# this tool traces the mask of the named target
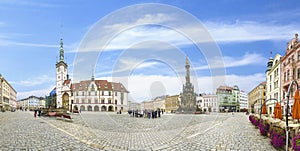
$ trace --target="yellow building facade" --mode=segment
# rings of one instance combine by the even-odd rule
[[[178,110],[179,104],[179,95],[174,95],[172,96],[167,96],[165,99],[165,111],[168,113],[172,113],[176,112],[177,108]]]
[[[249,107],[249,112],[254,113],[259,113],[260,111],[261,104],[263,104],[266,98],[266,82],[262,82],[253,89],[248,93]]]

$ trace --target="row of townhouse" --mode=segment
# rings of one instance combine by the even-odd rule
[[[267,114],[273,114],[274,110],[275,103],[279,101],[283,109],[287,104],[289,107],[289,112],[291,111],[294,101],[293,97],[296,87],[294,86],[292,87],[290,95],[289,100],[287,100],[286,95],[288,91],[289,86],[293,80],[294,81],[299,84],[300,80],[300,44],[298,40],[298,34],[295,34],[295,37],[288,42],[284,55],[276,54],[274,58],[270,57],[267,63],[267,68],[265,76],[266,76],[266,81],[261,83],[253,88],[253,90],[248,94],[249,98],[249,105],[252,112],[259,113],[260,108],[262,104],[266,103],[267,109]],[[283,110],[283,114],[285,114],[286,110]]]

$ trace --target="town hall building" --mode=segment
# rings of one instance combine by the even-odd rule
[[[86,80],[76,83],[72,83],[72,82],[68,75],[68,66],[64,60],[63,40],[61,37],[60,42],[60,48],[59,59],[56,64],[56,106],[59,108],[65,108],[71,112],[76,111],[128,111],[128,95],[129,91],[124,87],[122,83],[109,82],[106,80],[96,80],[93,75],[90,80]]]

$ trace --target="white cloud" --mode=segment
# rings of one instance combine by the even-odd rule
[[[10,44],[15,45],[21,46],[36,47],[44,47],[53,48],[57,48],[60,46],[58,45],[45,44],[39,43],[29,43],[17,42],[13,42]]]
[[[281,25],[270,23],[262,23],[254,21],[237,21],[233,23],[228,23],[218,22],[206,21],[208,22],[204,22],[204,23],[208,30],[216,41],[219,42],[249,42],[253,41],[272,40],[285,40],[287,41],[292,38],[295,33],[299,32],[299,25],[293,24],[289,24]]]
[[[28,97],[31,96],[44,97],[48,95],[49,95],[49,94],[53,89],[54,87],[53,86],[51,87],[42,89],[34,90],[19,92],[17,94],[17,100],[23,99]]]
[[[227,68],[233,67],[237,67],[249,65],[265,65],[267,60],[268,59],[264,57],[260,54],[254,53],[246,53],[241,57],[225,56],[220,59],[221,58],[213,58],[213,61],[211,61],[216,63],[211,64],[211,68],[220,68],[216,65],[218,65],[221,63],[217,63],[223,60],[224,62],[224,67]],[[205,70],[209,69],[208,65],[203,65],[205,66],[199,66],[194,68],[194,70]]]
[[[34,47],[38,47],[55,48],[59,48],[59,46],[58,44],[52,45],[54,44],[35,43],[27,42],[21,42],[14,39],[25,39],[23,38],[31,35],[29,34],[13,33],[1,33],[0,38],[0,46],[19,46]],[[1,21],[0,24],[1,26]]]
[[[53,83],[55,82],[55,78],[51,77],[47,75],[42,75],[40,76],[39,76],[25,80],[17,81],[12,81],[11,83],[17,86],[28,87],[36,86],[38,85],[42,85],[48,83]]]
[[[135,23],[131,23],[133,24],[141,22],[144,23],[153,23],[153,25],[140,26],[128,29],[117,35],[114,38],[109,44],[107,44],[104,50],[106,51],[115,50],[121,50],[130,48],[133,45],[139,42],[144,41],[154,40],[163,41],[170,43],[176,46],[190,45],[194,43],[198,43],[213,42],[206,39],[197,39],[200,41],[190,41],[184,34],[186,34],[193,37],[193,34],[205,33],[204,30],[207,30],[216,42],[224,43],[243,42],[248,42],[268,40],[274,41],[281,40],[289,41],[295,33],[300,31],[298,24],[284,24],[265,23],[254,21],[237,21],[233,23],[224,22],[220,22],[206,21],[202,22],[206,29],[199,29],[202,28],[187,22],[181,22],[177,29],[171,29],[167,27],[163,27],[164,23],[174,20],[174,18],[172,19],[170,15],[166,14],[158,14],[156,18],[154,15],[147,15],[143,18],[137,19]],[[123,24],[121,23],[104,26],[112,30],[118,30],[122,29],[130,23],[124,22]],[[89,46],[92,48],[91,50],[99,50],[99,48],[97,49],[97,41],[102,39],[92,39],[90,44],[94,45],[96,46]],[[187,32],[182,34],[183,31]],[[148,46],[144,48],[149,48]]]

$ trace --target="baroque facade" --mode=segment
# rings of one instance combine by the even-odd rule
[[[272,56],[269,60],[267,64],[266,77],[266,99],[267,113],[269,114],[273,114],[276,103],[276,100],[279,101],[281,100],[281,93],[280,89],[281,85],[281,73],[280,62],[281,56],[280,54],[276,54],[273,60]],[[280,105],[283,105],[283,101],[282,104]]]
[[[288,92],[288,88],[290,84],[293,80],[300,84],[300,44],[298,40],[298,34],[295,34],[295,37],[289,42],[288,42],[285,54],[281,57],[280,62],[280,70],[281,74],[280,76],[281,86],[280,86],[282,91],[281,94],[281,98],[285,104],[287,101],[285,97],[287,92]],[[289,99],[289,113],[291,110],[291,108],[294,102],[293,96],[295,91],[295,86],[291,91]],[[286,110],[282,111],[285,112],[285,111]]]
[[[218,112],[217,95],[215,94],[200,94],[198,95],[197,96],[197,104],[198,108],[201,108],[203,112]]]
[[[218,100],[219,112],[228,112],[226,111],[235,112],[239,112],[240,108],[240,91],[238,87],[238,86],[235,85],[234,87],[226,86],[219,86],[217,89],[217,96]]]
[[[174,95],[170,96],[167,96],[165,100],[165,111],[168,113],[175,113],[179,106],[179,104],[180,100],[179,102],[180,96],[178,95]]]
[[[254,88],[248,93],[249,105],[249,112],[254,113],[259,113],[260,111],[261,103],[262,105],[265,101],[266,97],[265,98],[266,94],[266,83],[265,81],[261,83]]]
[[[59,60],[56,64],[56,104],[57,108],[64,108],[70,111],[70,112],[75,111],[126,111],[128,110],[128,94],[129,92],[121,83],[109,82],[106,80],[96,80],[93,75],[90,80],[84,80],[76,83],[72,83],[70,78],[69,80],[67,65],[64,60],[63,40],[61,38],[60,43]]]

